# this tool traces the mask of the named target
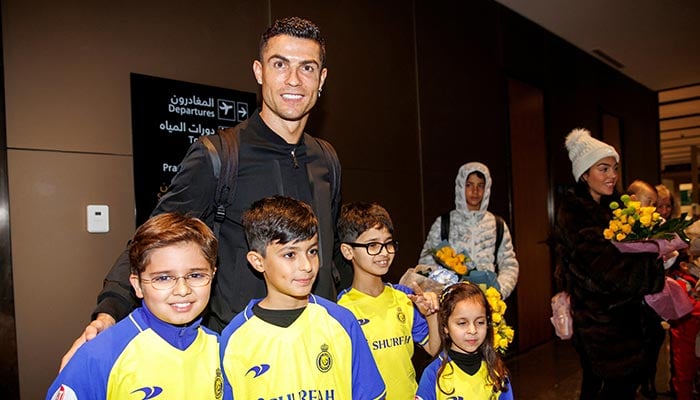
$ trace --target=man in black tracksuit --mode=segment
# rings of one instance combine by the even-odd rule
[[[319,140],[303,132],[309,113],[320,96],[327,72],[325,65],[325,44],[317,27],[309,21],[294,17],[276,21],[263,35],[260,45],[260,59],[253,62],[253,70],[261,89],[263,101],[261,109],[244,122],[235,127],[240,133],[239,160],[233,199],[220,230],[219,265],[210,300],[210,312],[205,318],[205,324],[218,331],[253,298],[265,296],[264,280],[248,266],[245,258],[248,248],[240,222],[240,216],[254,200],[278,194],[292,197],[311,204],[319,220],[319,244],[321,266],[313,293],[335,300],[336,287],[333,276],[332,260],[335,246],[335,223],[340,206],[339,183],[340,170],[336,154],[330,145],[321,146],[328,154],[311,151],[310,141]],[[189,212],[196,216],[206,216],[214,197],[216,182],[209,154],[201,142],[197,142],[189,150],[170,186],[167,194],[162,197],[152,215],[173,211]],[[108,274],[91,322],[63,359],[64,364],[80,345],[128,314],[138,303],[129,285],[128,260],[122,254]],[[353,278],[342,270],[339,281],[347,283]]]

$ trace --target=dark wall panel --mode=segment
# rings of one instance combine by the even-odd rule
[[[337,150],[343,169],[343,201],[374,201],[386,207],[392,216],[395,227],[395,235],[401,242],[401,249],[387,278],[396,282],[407,268],[414,266],[424,239],[421,228],[418,130],[413,17],[412,3],[398,0],[377,2],[367,1],[322,2],[310,0],[292,2],[271,1],[272,19],[290,15],[298,15],[309,18],[319,25],[327,41],[328,75],[322,98],[311,116],[308,131],[330,141]]]
[[[509,154],[507,136],[507,107],[505,101],[505,82],[500,66],[500,36],[495,3],[487,1],[447,2],[438,7],[433,2],[418,0],[416,4],[418,62],[421,132],[424,183],[425,221],[427,230],[437,216],[454,208],[454,181],[458,168],[466,162],[479,161],[489,166],[493,180],[490,209],[504,216],[508,215],[508,194]]]
[[[509,83],[509,98],[511,143],[513,144],[513,165],[518,165],[513,170],[513,211],[516,224],[510,226],[515,238],[514,245],[517,250],[517,256],[523,272],[520,276],[517,294],[517,318],[520,328],[517,342],[520,349],[527,349],[544,342],[552,337],[549,319],[551,315],[549,293],[552,283],[550,272],[550,252],[546,244],[549,232],[548,211],[549,174],[546,155],[547,151],[544,117],[544,96],[539,88],[511,79]]]

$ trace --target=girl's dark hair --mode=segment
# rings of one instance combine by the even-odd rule
[[[494,330],[492,322],[492,311],[485,294],[477,285],[469,282],[462,282],[445,287],[440,297],[440,307],[438,312],[439,332],[441,337],[443,358],[437,373],[437,384],[440,391],[446,394],[451,394],[455,391],[448,392],[440,386],[440,378],[443,373],[450,375],[453,371],[446,372],[447,367],[453,368],[448,362],[447,352],[451,348],[452,340],[447,330],[449,318],[458,303],[464,300],[473,302],[484,307],[487,321],[487,331],[485,340],[477,350],[487,364],[488,374],[487,383],[493,385],[493,391],[502,391],[506,390],[505,380],[509,374],[505,365],[496,352],[494,345]]]

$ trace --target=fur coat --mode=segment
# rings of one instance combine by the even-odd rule
[[[573,192],[566,193],[559,205],[555,230],[557,264],[557,277],[559,282],[570,295],[574,322],[574,344],[581,358],[589,363],[596,375],[606,378],[629,376],[638,373],[642,368],[645,355],[642,303],[644,295],[658,292],[663,288],[664,280],[663,265],[657,254],[649,253],[623,254],[602,235],[612,216],[608,203],[619,196],[603,197],[598,204],[591,197],[586,186],[579,184]]]

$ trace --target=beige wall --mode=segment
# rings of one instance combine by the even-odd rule
[[[56,374],[60,357],[87,322],[106,272],[133,232],[134,220],[129,73],[133,72],[249,91],[257,91],[249,66],[256,54],[260,31],[268,22],[268,2],[250,1],[129,1],[124,2],[11,0],[2,2],[4,49],[9,183],[15,303],[21,398],[42,399]],[[86,233],[86,207],[89,203],[110,205],[110,232],[105,234]]]

